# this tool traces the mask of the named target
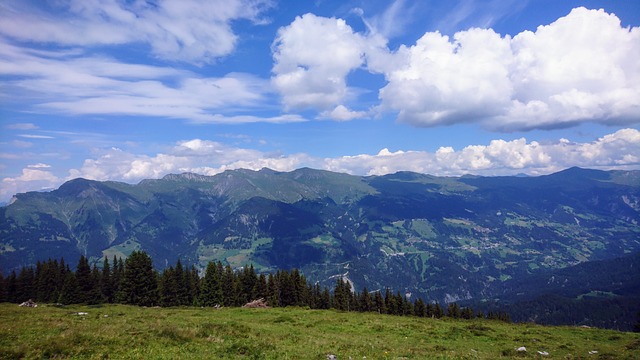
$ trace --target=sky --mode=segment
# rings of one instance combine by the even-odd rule
[[[133,183],[174,173],[193,172],[208,175],[239,168],[287,171],[305,167],[363,175],[381,175],[405,170],[442,176],[547,174],[574,166],[598,169],[640,169],[640,1],[474,0],[375,1],[355,0],[2,0],[0,8],[0,202],[6,202],[17,192],[50,190],[75,177]]]

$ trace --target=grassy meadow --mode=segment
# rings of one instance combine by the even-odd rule
[[[0,359],[47,359],[51,358],[104,359],[327,359],[327,355],[334,354],[339,359],[481,359],[514,358],[583,359],[640,359],[640,334],[574,327],[550,327],[531,324],[511,324],[481,319],[467,320],[433,319],[293,308],[252,309],[234,308],[144,308],[120,305],[58,307],[45,305],[34,308],[21,308],[14,304],[0,304]],[[515,351],[522,346],[526,347],[527,353]]]

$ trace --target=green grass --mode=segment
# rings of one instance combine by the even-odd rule
[[[0,304],[0,359],[82,358],[87,359],[326,359],[327,354],[335,354],[340,359],[459,359],[543,358],[536,351],[547,351],[550,359],[598,359],[607,358],[640,359],[640,334],[570,327],[546,327],[529,324],[512,324],[478,319],[472,320],[430,319],[328,311],[307,310],[298,308],[258,309],[228,308],[217,310],[206,308],[142,308],[118,305],[95,307],[84,306],[21,308],[14,304]],[[524,345],[528,351],[523,354],[514,349]],[[588,351],[599,351],[592,356]],[[89,313],[82,317],[78,312]]]

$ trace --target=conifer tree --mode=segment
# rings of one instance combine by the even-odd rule
[[[59,296],[58,302],[66,305],[80,303],[81,296],[80,295],[80,288],[77,279],[76,274],[74,273],[67,267],[65,274],[65,278],[64,283]]]
[[[160,301],[160,305],[164,307],[176,306],[179,305],[178,286],[176,279],[175,273],[176,273],[174,268],[170,266],[163,271],[160,277],[158,285]]]
[[[465,307],[461,309],[460,313],[460,317],[464,319],[470,319],[474,317],[473,314],[473,310],[469,307]]]
[[[82,254],[79,259],[75,274],[76,281],[78,288],[77,299],[71,301],[71,303],[86,303],[90,300],[94,286],[93,281],[91,274],[91,268],[88,262],[88,259]]]
[[[374,309],[380,314],[386,314],[387,312],[384,299],[380,291],[376,291],[374,295]]]
[[[215,262],[209,262],[206,269],[205,275],[203,279],[200,292],[199,303],[202,306],[210,306],[223,305],[224,303],[222,284],[222,278],[223,274],[219,273],[220,268]]]
[[[436,302],[434,306],[433,315],[434,318],[441,318],[444,316],[444,312],[441,306]]]
[[[385,313],[392,315],[397,315],[398,313],[398,306],[396,302],[396,299],[392,294],[389,288],[387,288],[385,292],[385,298],[384,296],[385,305],[387,312]]]
[[[35,273],[33,267],[23,267],[20,272],[17,278],[17,286],[16,290],[17,298],[17,302],[22,302],[31,299],[35,299],[35,285],[34,287]]]
[[[253,291],[256,284],[258,280],[255,270],[252,264],[248,267],[246,266],[244,267],[240,276],[240,291],[239,298],[240,296],[239,304],[245,304],[248,302],[256,299],[255,295]]]
[[[6,281],[7,296],[6,297],[8,302],[14,303],[18,302],[17,297],[17,276],[15,271],[14,269],[9,276]]]
[[[91,275],[91,281],[92,287],[89,294],[87,296],[87,304],[99,304],[104,302],[104,299],[102,295],[101,286],[102,279],[101,278],[101,272],[94,263],[92,268]]]
[[[237,283],[237,279],[230,265],[228,264],[224,267],[224,272],[222,282],[223,300],[224,306],[234,306],[238,305],[238,295],[237,291],[238,287]]]
[[[103,298],[105,302],[110,303],[114,303],[114,293],[113,278],[111,270],[111,267],[109,263],[108,257],[105,256],[103,263],[102,273],[101,278],[101,293]]]
[[[415,303],[414,306],[414,315],[418,317],[425,317],[427,314],[426,307],[424,301],[420,298],[418,298]]]
[[[342,280],[342,278],[338,278],[334,290],[334,298],[333,305],[337,310],[348,311],[352,310],[351,289],[348,283]]]
[[[119,289],[118,298],[122,303],[127,304],[145,306],[152,306],[158,303],[158,296],[157,289],[158,285],[156,272],[154,271],[151,258],[144,251],[134,251],[126,260],[124,266],[124,272]]]
[[[253,298],[256,299],[264,298],[265,300],[267,297],[267,279],[265,275],[264,274],[260,274],[252,290]]]
[[[7,293],[6,280],[1,271],[0,272],[0,303],[9,301],[8,300]]]
[[[187,275],[189,278],[189,283],[190,299],[189,297],[190,304],[197,305],[197,303],[200,291],[201,284],[201,280],[199,276],[197,268],[192,264],[191,270]]]
[[[325,287],[322,292],[321,295],[319,304],[318,308],[321,309],[327,309],[331,308],[331,296],[329,290]]]
[[[183,306],[190,305],[189,296],[190,298],[190,291],[188,287],[188,283],[189,277],[184,275],[187,275],[185,270],[179,258],[178,259],[173,275],[176,286],[176,305]]]
[[[374,310],[373,300],[372,300],[370,295],[366,287],[364,287],[364,288],[359,296],[359,311],[364,312],[369,312]]]
[[[280,307],[280,295],[279,286],[277,282],[277,277],[270,273],[267,278],[267,301],[271,306],[276,307]]]
[[[455,319],[460,318],[460,310],[458,305],[454,302],[455,303],[449,303],[447,307],[447,316]]]

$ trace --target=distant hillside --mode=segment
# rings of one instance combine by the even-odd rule
[[[73,264],[82,253],[97,262],[104,256],[125,256],[137,249],[148,251],[160,269],[179,260],[202,267],[212,260],[221,260],[237,268],[250,262],[260,271],[297,267],[311,280],[331,287],[338,277],[348,278],[359,291],[364,287],[373,290],[388,286],[414,296],[443,301],[479,300],[505,297],[506,293],[521,292],[519,285],[523,279],[595,260],[613,259],[640,251],[640,171],[602,171],[573,168],[547,176],[531,177],[438,177],[408,172],[363,177],[304,168],[290,172],[235,170],[212,176],[189,174],[169,175],[159,180],[145,180],[136,185],[78,179],[70,181],[53,191],[18,194],[10,205],[0,208],[0,263],[4,273],[42,259],[63,257]],[[586,273],[574,281],[581,282],[590,276]]]

